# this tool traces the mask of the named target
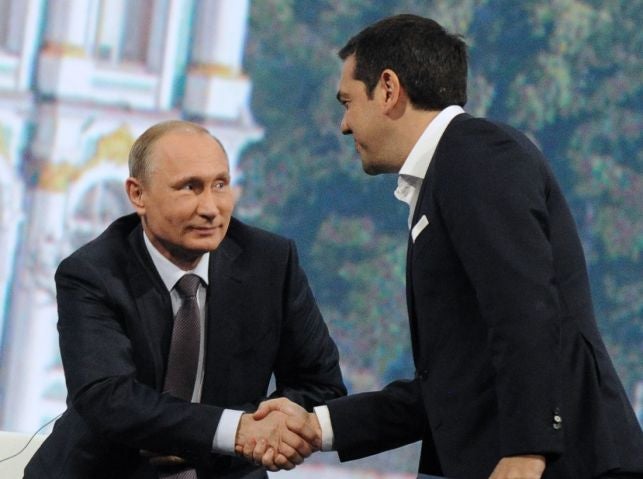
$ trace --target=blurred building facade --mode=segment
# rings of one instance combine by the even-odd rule
[[[228,152],[233,179],[238,178],[237,163],[243,148],[263,135],[249,111],[251,82],[243,72],[242,61],[250,0],[0,0],[0,430],[34,431],[65,408],[66,391],[57,341],[54,272],[61,259],[102,231],[115,218],[132,210],[124,193],[128,151],[135,138],[149,126],[165,119],[185,118],[203,125],[222,141]]]

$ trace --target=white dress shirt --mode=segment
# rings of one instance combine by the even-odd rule
[[[409,205],[408,225],[411,229],[413,216],[419,195],[421,185],[423,181],[438,144],[445,130],[454,117],[464,112],[462,107],[455,105],[451,105],[440,112],[428,125],[412,149],[399,172],[398,185],[394,193],[396,198]],[[318,406],[314,409],[320,424],[322,433],[322,451],[329,451],[333,450],[334,435],[329,411],[327,406]]]
[[[423,181],[438,144],[446,128],[454,117],[465,112],[460,106],[453,105],[444,109],[431,121],[414,146],[399,172],[398,185],[394,193],[397,199],[409,205],[408,227],[410,228],[421,185]]]
[[[197,371],[192,398],[192,402],[200,402],[204,378],[205,348],[206,292],[209,281],[208,269],[209,265],[209,252],[203,255],[194,269],[189,271],[182,270],[162,255],[151,242],[144,232],[145,244],[155,266],[164,284],[170,293],[173,315],[176,315],[181,305],[182,300],[179,293],[174,288],[178,280],[186,274],[195,274],[200,277],[202,281],[197,290],[197,303],[199,308],[200,324],[200,345]],[[243,411],[239,411],[224,409],[213,439],[213,452],[233,454],[238,424]]]

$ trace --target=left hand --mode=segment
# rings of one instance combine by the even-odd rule
[[[540,479],[545,469],[546,463],[544,456],[538,455],[524,455],[520,456],[503,457],[496,466],[489,479]]]
[[[272,472],[281,469],[289,470],[302,463],[313,451],[311,445],[297,433],[291,431],[288,426],[290,419],[286,414],[275,409],[260,420],[255,420],[252,414],[242,414],[237,431],[235,442],[235,452],[258,465],[262,465]],[[266,460],[262,460],[265,454]]]

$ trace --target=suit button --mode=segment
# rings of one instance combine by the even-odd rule
[[[560,411],[557,407],[554,411],[553,422],[553,429],[558,430],[562,429],[562,416],[560,415]]]
[[[424,369],[425,370],[417,371],[415,376],[422,380],[426,380],[428,378],[429,374],[428,370]]]

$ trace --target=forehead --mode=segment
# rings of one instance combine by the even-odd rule
[[[209,135],[203,132],[188,130],[174,130],[166,133],[157,139],[152,146],[150,152],[150,159],[153,164],[163,163],[165,165],[172,163],[188,166],[192,163],[197,162],[206,162],[215,165],[223,165],[227,168],[227,157],[225,152],[219,142]]]
[[[351,55],[345,59],[342,65],[340,81],[340,86],[345,85],[351,82],[355,82],[358,81],[354,79],[355,63],[355,55]]]
[[[355,66],[356,62],[355,59],[355,55],[350,55],[343,63],[338,88],[338,100],[347,95],[352,96],[361,93],[366,93],[366,84],[363,82],[354,78]]]

